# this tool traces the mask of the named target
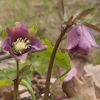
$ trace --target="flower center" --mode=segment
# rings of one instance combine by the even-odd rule
[[[27,49],[31,47],[30,43],[29,45],[30,41],[25,38],[24,41],[22,38],[18,38],[17,41],[13,42],[12,45],[12,50],[14,53],[15,54],[21,54],[25,52],[26,50]]]

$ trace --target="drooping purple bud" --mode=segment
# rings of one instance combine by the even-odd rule
[[[72,79],[72,77],[77,75],[77,71],[76,67],[74,67],[67,73],[68,74],[64,76],[63,84],[62,85],[62,89],[65,90],[66,86],[66,82],[67,82]],[[67,94],[66,93],[66,95],[67,95]]]
[[[81,54],[82,55],[88,55],[89,51],[91,50],[91,46],[96,47],[94,48],[98,48],[99,47],[91,33],[88,28],[84,25],[78,25],[76,26],[69,31],[67,37],[67,47],[66,48],[71,56],[73,56],[75,52],[77,52]]]

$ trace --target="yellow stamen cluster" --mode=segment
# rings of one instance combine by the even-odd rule
[[[29,43],[31,42],[25,38],[24,41],[22,38],[18,38],[17,41],[13,42],[12,45],[12,51],[16,54],[21,54],[25,52],[26,50],[26,49],[30,48],[31,45]]]

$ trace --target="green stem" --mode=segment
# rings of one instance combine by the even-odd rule
[[[19,81],[20,83],[19,78],[19,62],[20,61],[16,60],[17,66],[17,76],[15,80],[14,81],[14,100],[18,100],[18,91]]]
[[[18,83],[14,81],[14,100],[18,100],[18,84],[15,83]]]
[[[20,61],[16,60],[17,64],[17,81],[19,78],[19,62]]]
[[[58,47],[60,43],[62,38],[66,32],[70,27],[71,26],[67,26],[63,31],[62,29],[60,36],[58,38],[53,50],[49,64],[47,75],[46,82],[46,88],[44,98],[43,100],[48,100],[49,89],[50,83],[51,74],[54,60],[56,53]]]

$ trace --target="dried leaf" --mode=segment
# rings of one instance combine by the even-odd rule
[[[100,97],[100,65],[93,66],[92,64],[89,64],[85,66],[84,69],[86,74],[84,75],[92,75],[95,86],[95,89],[96,95],[99,99]]]
[[[72,16],[67,20],[69,21],[65,21],[64,24],[68,25],[72,25],[73,16]]]
[[[12,87],[12,85],[7,85],[0,88],[0,96],[2,96],[2,98],[0,100],[13,100],[13,97],[14,93],[13,95],[14,91]]]
[[[93,79],[92,76],[88,76],[84,77],[84,81],[83,82],[79,80],[77,76],[74,76],[72,79],[65,83],[64,82],[63,90],[69,98],[72,97],[76,97],[80,99],[81,100],[97,100],[94,89]]]

